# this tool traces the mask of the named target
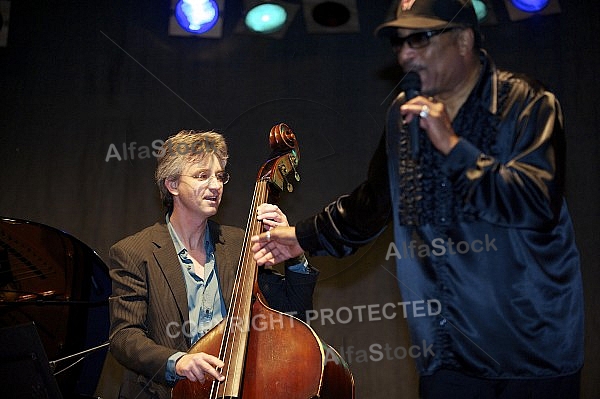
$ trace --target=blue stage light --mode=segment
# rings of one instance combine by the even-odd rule
[[[267,34],[275,32],[283,27],[287,19],[287,13],[283,6],[275,4],[261,4],[249,10],[245,18],[245,25],[251,30],[255,32]]]
[[[538,12],[545,8],[548,4],[550,0],[511,0],[511,1],[515,8],[522,11],[532,13]]]
[[[215,26],[219,17],[219,9],[217,3],[213,0],[181,0],[176,3],[174,14],[179,25],[186,31],[195,34],[201,34],[207,32]]]

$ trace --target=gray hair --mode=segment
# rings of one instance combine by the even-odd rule
[[[158,164],[155,173],[155,180],[160,192],[161,199],[168,212],[171,213],[173,209],[173,197],[165,185],[166,181],[178,178],[182,174],[185,167],[190,164],[199,162],[206,156],[212,154],[216,155],[223,169],[226,165],[228,157],[227,146],[224,137],[220,134],[213,131],[208,131],[204,132],[192,130],[183,130],[178,133],[168,138],[163,145],[158,157]]]

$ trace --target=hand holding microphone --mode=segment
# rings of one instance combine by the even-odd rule
[[[404,96],[400,95],[391,107],[398,107],[397,102],[400,98],[406,100],[399,107],[399,111],[408,122],[408,130],[410,137],[411,153],[414,160],[418,159],[420,151],[419,144],[419,138],[422,130],[425,130],[428,137],[436,149],[446,155],[451,151],[458,142],[459,138],[453,130],[452,123],[445,105],[443,102],[439,102],[430,97],[426,98],[421,95],[421,81],[419,75],[415,72],[410,72],[405,75],[400,84]]]

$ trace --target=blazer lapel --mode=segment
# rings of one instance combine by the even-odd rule
[[[187,300],[186,285],[182,271],[175,248],[166,225],[159,225],[153,235],[153,244],[157,247],[154,251],[154,256],[165,277],[166,281],[169,286],[174,297],[182,319],[185,322],[189,321],[189,314]]]
[[[235,249],[231,248],[227,251],[226,244],[227,239],[223,233],[221,226],[210,220],[208,225],[213,242],[215,246],[215,258],[221,290],[224,302],[228,311],[232,296],[233,286],[239,258],[239,254]]]

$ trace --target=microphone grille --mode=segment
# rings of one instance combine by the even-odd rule
[[[421,81],[418,73],[414,72],[408,72],[402,79],[400,83],[400,87],[402,91],[419,91],[421,88]]]

